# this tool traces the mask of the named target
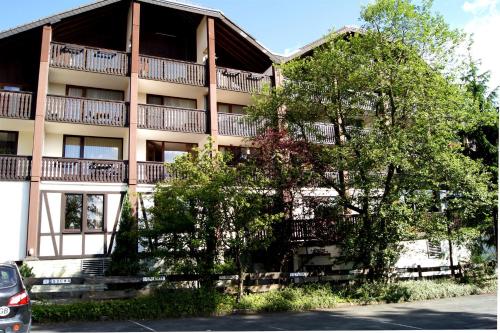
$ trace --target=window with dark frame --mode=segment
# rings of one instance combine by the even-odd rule
[[[189,143],[181,143],[158,141],[150,141],[148,140],[146,144],[147,153],[146,156],[147,161],[165,162],[170,163],[174,162],[175,158],[182,155],[187,154],[193,153],[193,149],[197,145]]]
[[[246,114],[245,110],[243,109],[247,106],[244,105],[242,105],[223,103],[217,103],[217,108],[218,113],[223,113],[242,114]]]
[[[104,219],[105,213],[104,198],[104,194],[89,194],[68,193],[64,194],[64,220],[63,224],[64,228],[64,232],[99,232],[104,230]]]
[[[10,131],[0,131],[0,154],[11,155],[17,155],[18,137],[18,132]]]
[[[63,146],[63,156],[67,158],[101,159],[106,160],[122,160],[123,150],[123,140],[120,138],[92,137],[82,136],[65,136]]]
[[[147,94],[147,104],[155,105],[159,105],[171,107],[180,108],[197,109],[197,99],[192,99],[175,97],[167,96],[155,95]]]
[[[70,97],[74,97],[94,99],[114,101],[124,101],[124,92],[119,90],[104,89],[88,87],[67,85],[66,90],[66,96]]]
[[[442,254],[443,254],[441,244],[439,241],[427,241],[428,249],[428,257],[432,259],[437,259],[441,258]]]

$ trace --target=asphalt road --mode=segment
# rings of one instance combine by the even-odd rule
[[[133,321],[111,321],[76,323],[65,323],[54,325],[34,326],[33,332],[140,332],[185,331],[266,331],[327,330],[390,330],[467,329],[497,329],[497,295],[479,295],[427,301],[398,304],[390,304],[363,306],[349,306],[326,311],[315,311],[296,313],[282,313],[255,315],[233,315],[221,317]]]

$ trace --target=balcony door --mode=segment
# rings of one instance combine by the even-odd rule
[[[118,138],[89,137],[75,136],[64,136],[64,143],[63,152],[65,158],[94,159],[107,160],[122,160],[123,143],[122,139]]]
[[[180,156],[193,153],[193,148],[197,145],[188,143],[180,143],[157,141],[147,141],[147,155],[146,157],[148,161],[163,162],[170,163],[174,162],[176,157]]]

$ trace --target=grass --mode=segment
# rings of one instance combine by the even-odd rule
[[[245,295],[239,304],[235,302],[235,297],[210,290],[158,290],[155,294],[127,300],[95,301],[67,304],[34,304],[33,309],[33,320],[39,323],[69,321],[96,321],[106,319],[112,320],[129,319],[154,319],[178,317],[188,317],[230,314],[235,310],[255,312],[302,311],[316,309],[327,309],[346,304],[392,303],[491,293],[495,293],[497,289],[497,281],[495,279],[481,285],[475,284],[464,284],[449,280],[438,280],[406,281],[389,284],[375,283],[369,283],[359,286],[340,287],[327,284],[316,284],[285,287],[284,289],[258,294]]]

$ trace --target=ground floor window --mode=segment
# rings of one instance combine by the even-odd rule
[[[18,132],[6,131],[0,131],[0,154],[16,155],[17,153],[18,137]]]
[[[64,222],[63,220],[64,231],[69,232],[80,232],[103,231],[104,225],[105,208],[104,201],[104,194],[91,194],[71,193],[67,193],[63,195]]]

